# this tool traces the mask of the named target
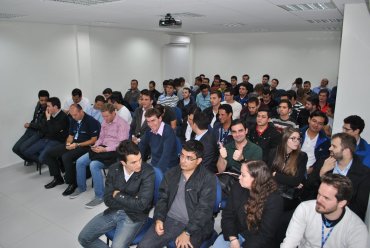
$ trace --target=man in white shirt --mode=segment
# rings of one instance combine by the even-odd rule
[[[109,97],[108,102],[109,103],[113,104],[113,105],[117,112],[117,114],[129,124],[131,124],[132,120],[132,116],[130,111],[123,105],[123,101],[122,94],[117,94],[116,92],[112,92],[114,93]]]
[[[283,248],[312,248],[316,247],[341,248],[366,248],[370,247],[369,235],[366,227],[359,217],[346,206],[352,197],[352,185],[350,180],[344,176],[336,174],[329,174],[322,177],[322,180],[316,200],[306,201],[300,204],[295,211],[290,223],[284,240],[280,247]]]
[[[67,99],[64,104],[63,107],[63,111],[67,113],[68,114],[70,106],[75,103],[80,105],[85,112],[91,107],[90,101],[86,98],[82,96],[82,92],[80,89],[76,88],[72,90],[72,98]]]
[[[224,97],[225,101],[221,102],[221,104],[228,104],[232,107],[233,111],[233,119],[239,119],[240,117],[240,113],[242,109],[242,105],[238,102],[234,100],[234,91],[231,89],[229,88],[224,91]]]

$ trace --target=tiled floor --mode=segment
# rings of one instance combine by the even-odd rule
[[[61,195],[67,186],[66,184],[58,186],[52,189],[45,189],[44,185],[51,181],[47,167],[43,166],[42,175],[37,173],[35,166],[25,167],[23,163],[0,169],[0,248],[21,248],[25,247],[50,248],[66,248],[81,247],[77,240],[78,235],[83,226],[94,216],[102,211],[107,207],[103,204],[93,209],[87,209],[84,205],[93,198],[94,193],[91,187],[91,179],[87,181],[88,191],[73,200]],[[216,218],[216,231],[220,231],[219,225],[220,217]]]
[[[40,176],[36,171],[35,166],[26,167],[21,164],[17,164],[12,166],[0,169],[0,248],[12,248],[35,247],[42,248],[46,247],[63,248],[81,247],[77,241],[77,237],[81,229],[91,218],[105,209],[104,203],[93,209],[88,209],[83,205],[93,198],[94,194],[91,188],[91,181],[87,181],[88,191],[75,199],[70,199],[61,195],[67,185],[61,185],[49,190],[45,189],[44,185],[52,180],[46,167],[44,167]]]

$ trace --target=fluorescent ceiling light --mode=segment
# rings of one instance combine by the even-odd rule
[[[111,2],[122,1],[120,0],[48,0],[50,1],[63,3],[67,3],[79,5],[91,6],[92,5],[102,4]]]
[[[298,4],[294,4],[280,5],[276,5],[279,7],[287,11],[318,11],[322,10],[335,9],[336,7],[332,2],[328,2],[326,3],[316,3]]]
[[[313,20],[307,20],[307,22],[312,23],[340,23],[344,20],[342,19],[315,19]]]

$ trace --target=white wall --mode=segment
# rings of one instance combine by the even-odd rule
[[[369,96],[370,88],[369,80],[370,76],[370,15],[365,4],[347,4],[345,7],[341,49],[340,58],[340,65],[337,98],[336,108],[333,132],[341,132],[341,128],[343,123],[343,119],[349,115],[356,114],[362,117],[367,125],[362,135],[368,141],[370,141],[370,116],[369,112],[370,100]]]
[[[223,79],[229,80],[232,75],[236,75],[240,81],[241,76],[246,73],[250,75],[250,81],[254,84],[261,82],[262,75],[268,73],[273,78],[278,78],[280,82],[280,88],[290,88],[295,78],[300,77],[311,82],[313,86],[317,86],[323,77],[327,77],[330,82],[330,86],[336,85],[337,80],[340,46],[340,32],[281,32],[279,33],[259,33],[237,34],[207,34],[195,35],[194,44],[195,49],[194,56],[194,72],[197,76],[202,72],[212,79],[214,74],[220,74]]]
[[[162,81],[162,47],[169,42],[167,35],[151,32],[139,32],[127,30],[103,28],[94,28],[75,26],[15,23],[0,22],[0,80],[3,90],[0,105],[1,116],[0,143],[0,167],[20,162],[19,158],[11,152],[11,148],[24,131],[23,124],[31,120],[34,108],[37,101],[37,94],[40,89],[47,89],[51,95],[59,97],[62,102],[70,95],[71,90],[76,87],[81,88],[83,94],[93,102],[95,96],[101,93],[104,88],[108,87],[125,92],[129,86],[131,79],[135,78],[139,80],[139,87],[146,88],[150,80]]]

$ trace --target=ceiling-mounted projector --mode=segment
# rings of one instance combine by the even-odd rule
[[[170,13],[168,13],[164,18],[160,19],[159,24],[160,27],[176,28],[180,28],[182,24],[182,22],[181,20],[177,20],[172,17]]]

